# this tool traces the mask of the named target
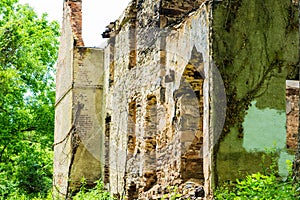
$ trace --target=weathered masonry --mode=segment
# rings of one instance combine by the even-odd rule
[[[101,179],[112,194],[121,199],[159,199],[175,190],[187,198],[212,199],[215,186],[229,180],[234,180],[246,174],[261,171],[262,155],[266,155],[265,165],[270,159],[266,153],[267,150],[276,149],[279,173],[283,176],[287,175],[285,159],[293,159],[295,152],[299,152],[298,134],[299,120],[299,35],[298,2],[290,0],[167,0],[132,0],[120,18],[109,24],[102,36],[109,39],[105,48],[86,48],[81,37],[81,0],[65,0],[61,42],[57,71],[56,121],[54,152],[54,188],[55,196],[60,199],[69,198],[80,189],[81,179],[85,178],[88,186],[93,186],[96,180]]]

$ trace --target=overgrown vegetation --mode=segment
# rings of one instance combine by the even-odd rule
[[[97,184],[94,188],[90,189],[87,189],[86,186],[86,182],[84,178],[82,181],[82,185],[79,192],[73,197],[73,200],[115,200],[110,193],[105,190],[103,182],[100,180],[99,180],[95,183]]]
[[[299,199],[300,195],[300,183],[296,183],[292,177],[292,164],[289,160],[287,163],[290,174],[285,180],[281,177],[278,174],[277,164],[278,158],[275,151],[269,151],[268,153],[274,156],[272,162],[272,164],[268,167],[266,167],[264,161],[264,156],[262,159],[262,163],[263,173],[258,172],[254,174],[248,175],[242,179],[238,179],[234,182],[226,183],[218,188],[215,192],[215,199],[218,200],[218,199],[223,200],[223,199],[230,200],[246,200],[250,199],[265,200],[280,200],[284,199],[289,200],[295,200]]]
[[[268,175],[264,175],[260,173],[250,175],[246,176],[246,178],[236,181],[236,183],[230,183],[226,184],[218,189],[215,193],[215,199],[219,199],[221,200],[225,199],[229,200],[232,199],[236,200],[243,199],[256,199],[263,200],[266,199],[271,200],[279,199],[277,200],[286,199],[291,200],[295,199],[299,199],[300,192],[300,188],[299,184],[295,184],[290,177],[284,181],[277,177],[273,174]]]
[[[54,64],[57,58],[59,27],[58,22],[48,22],[45,15],[38,17],[30,6],[17,4],[18,0],[1,0],[0,3],[0,199],[25,199],[46,198],[52,186],[52,150],[54,123],[54,115],[55,87],[53,78],[54,70]]]

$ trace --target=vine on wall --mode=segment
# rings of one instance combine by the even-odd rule
[[[257,102],[256,106],[261,109],[268,107],[279,110],[285,110],[285,102],[280,97],[285,94],[285,79],[296,79],[299,71],[298,62],[298,11],[296,6],[292,5],[292,2],[288,0],[282,1],[276,1],[268,0],[264,1],[256,0],[226,0],[214,4],[213,37],[213,58],[221,74],[223,79],[227,97],[227,108],[225,125],[223,131],[223,137],[228,133],[233,126],[239,129],[239,137],[243,138],[243,128],[242,124],[249,108],[254,100]],[[277,99],[271,99],[277,96]]]

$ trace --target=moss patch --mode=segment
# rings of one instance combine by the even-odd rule
[[[223,140],[228,135],[235,136],[237,141],[243,141],[244,128],[243,122],[252,101],[256,101],[256,107],[259,109],[274,109],[278,111],[285,111],[285,80],[297,78],[298,71],[296,66],[298,66],[298,41],[299,37],[298,28],[298,8],[289,0],[276,1],[272,0],[225,0],[214,4],[213,13],[213,59],[217,66],[223,79],[227,98],[227,102],[226,118],[222,136]],[[224,145],[220,144],[220,149],[218,155],[219,159],[224,156],[222,153]],[[237,145],[239,152],[244,152],[242,145]],[[239,169],[232,169],[233,172]]]
[[[297,7],[293,6],[290,0],[279,1],[267,0],[263,1],[259,0],[226,0],[214,5],[213,18],[213,58],[220,71],[224,81],[228,103],[226,124],[224,132],[228,133],[230,127],[242,124],[246,111],[253,100],[257,100],[257,107],[261,109],[266,108],[281,110],[285,110],[285,101],[283,100],[285,95],[285,81],[287,76],[291,77],[295,76],[295,69],[298,63],[298,44]],[[241,132],[243,127],[239,127]]]

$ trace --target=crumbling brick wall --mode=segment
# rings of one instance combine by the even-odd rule
[[[286,96],[286,108],[287,120],[286,118],[287,124],[287,140],[286,144],[288,149],[293,151],[296,152],[298,144],[298,139],[299,119],[299,82],[297,81],[287,81]]]
[[[82,37],[82,1],[80,0],[65,0],[64,7],[65,10],[64,13],[68,13],[69,16],[70,14],[70,21],[73,35],[75,44],[73,45],[78,46],[84,46],[84,43]]]
[[[162,2],[161,0],[160,11],[160,26],[161,28],[179,23],[183,21],[184,19],[190,12],[195,11],[201,6],[201,4],[205,2],[205,0],[163,0]]]
[[[71,0],[65,2],[62,39],[57,72],[57,89],[54,172],[54,185],[60,196],[67,196],[78,189],[82,177],[88,178],[88,183],[92,186],[94,180],[101,178],[109,191],[118,198],[137,199],[158,199],[171,196],[174,191],[181,193],[183,198],[212,198],[212,190],[220,173],[223,181],[231,178],[231,172],[241,169],[246,173],[257,171],[258,163],[263,152],[250,153],[246,152],[243,121],[252,102],[237,101],[234,105],[231,100],[251,89],[249,85],[258,85],[256,89],[266,91],[262,81],[255,81],[261,71],[259,63],[253,72],[245,59],[245,65],[241,66],[232,49],[238,48],[242,51],[247,49],[249,41],[246,36],[254,33],[249,31],[242,34],[232,28],[232,24],[242,22],[250,16],[240,12],[240,21],[233,18],[239,8],[255,10],[247,5],[249,1],[234,1],[227,5],[225,1],[185,0],[133,0],[118,20],[109,24],[102,36],[109,39],[105,49],[92,49],[83,47],[81,35],[81,1]],[[284,77],[280,75],[280,70],[286,70],[279,67],[277,76],[267,79],[273,81],[268,85],[272,90],[263,95],[265,101],[263,108],[274,108],[281,112],[284,105]],[[291,110],[287,109],[288,129],[286,144],[288,148],[295,150],[296,118],[299,110],[296,105],[296,91],[287,88],[287,100],[292,106]],[[235,91],[232,95],[228,89],[245,84],[244,88]],[[275,103],[268,100],[278,93],[281,98]],[[236,117],[238,112],[242,116],[230,124],[230,116]],[[289,27],[291,35],[295,35],[293,27],[280,25],[282,29]],[[274,60],[269,61],[272,65],[280,59],[275,52]],[[258,59],[265,55],[253,53],[253,60]],[[230,71],[236,64],[240,68],[235,74]],[[240,72],[244,70],[251,73],[247,76]],[[252,37],[253,41],[261,35],[257,34]],[[252,127],[245,130],[252,132],[256,127]],[[284,118],[280,115],[280,125],[286,125],[281,123]],[[288,35],[291,43],[295,39]],[[226,105],[226,94],[230,101]],[[225,117],[228,121],[223,128]],[[229,126],[237,122],[239,126]],[[237,38],[230,40],[235,33]],[[266,39],[274,40],[273,35]],[[255,48],[249,48],[250,53]],[[223,17],[225,12],[228,18]],[[249,80],[251,74],[255,75]]]
[[[106,77],[109,81],[104,86],[107,94],[106,103],[106,109],[111,117],[109,152],[109,179],[108,184],[111,192],[117,196],[125,195],[131,198],[150,199],[158,199],[171,193],[170,187],[178,187],[178,190],[188,196],[194,194],[197,187],[201,188],[210,181],[209,174],[204,174],[203,157],[203,143],[209,144],[209,138],[204,139],[203,126],[203,121],[209,119],[204,117],[204,97],[208,90],[204,92],[205,72],[204,68],[208,68],[209,64],[208,38],[209,28],[208,18],[209,6],[192,2],[173,4],[167,4],[163,1],[133,1],[126,10],[124,15],[114,23],[114,27],[109,26],[104,35],[110,37],[105,57],[109,59],[106,63]],[[163,29],[159,26],[163,16],[162,11],[162,6],[180,6],[192,8],[182,13],[178,18],[187,17],[186,21],[173,35],[167,27]],[[197,33],[192,30],[201,30],[202,38],[193,38]],[[198,8],[202,5],[199,10],[192,16],[188,18],[188,13]]]

